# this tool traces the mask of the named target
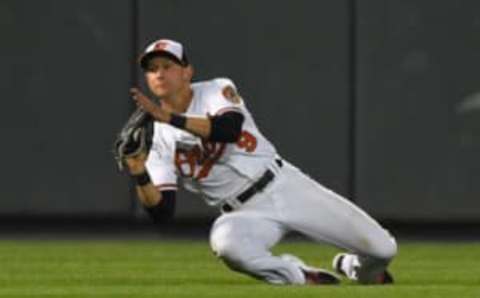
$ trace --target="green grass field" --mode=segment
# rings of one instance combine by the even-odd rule
[[[137,240],[133,241],[0,241],[0,296],[5,297],[246,297],[356,297],[447,297],[451,298],[468,297],[480,298],[480,243],[400,243],[400,253],[391,268],[397,284],[389,286],[361,286],[345,281],[339,286],[271,286],[230,271],[213,256],[206,241],[180,241],[170,242]],[[337,250],[307,242],[289,242],[278,246],[274,253],[293,252],[313,265],[328,266]]]

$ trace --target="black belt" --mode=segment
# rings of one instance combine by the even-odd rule
[[[257,193],[261,191],[273,180],[275,176],[273,172],[268,169],[260,178],[247,189],[239,195],[235,199],[241,203],[245,203],[247,201]],[[229,212],[233,211],[234,207],[227,203],[224,203],[221,207],[222,211]],[[280,168],[283,166],[283,162],[279,159],[274,160]]]

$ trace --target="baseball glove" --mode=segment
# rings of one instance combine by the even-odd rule
[[[132,114],[119,133],[114,143],[113,153],[119,169],[120,171],[124,169],[124,163],[126,158],[133,157],[144,151],[148,150],[149,141],[148,138],[150,134],[149,129],[153,122],[151,116],[146,112],[140,108],[137,108]]]

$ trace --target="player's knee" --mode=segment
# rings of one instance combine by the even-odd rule
[[[246,271],[248,267],[248,257],[245,248],[240,246],[239,244],[231,225],[226,224],[217,227],[213,230],[210,236],[210,243],[212,250],[216,256],[222,260],[227,266],[233,270],[240,271]]]
[[[241,247],[231,241],[223,239],[223,240],[215,242],[212,248],[216,256],[219,258],[230,268],[237,271],[244,271],[246,266],[245,261],[245,256],[242,254]]]
[[[372,234],[368,235],[360,240],[359,253],[376,259],[383,260],[389,262],[397,253],[397,244],[395,240],[388,232],[389,231],[382,230],[381,233]]]
[[[394,258],[397,253],[398,249],[398,247],[396,241],[393,237],[388,237],[390,238],[386,239],[377,247],[375,255],[378,258],[389,261],[390,260]]]
[[[240,253],[239,250],[240,249],[238,244],[232,236],[232,233],[230,225],[223,225],[215,228],[212,232],[210,236],[210,245],[215,255],[223,259],[234,259],[239,258]]]
[[[215,242],[212,246],[213,251],[217,257],[219,257],[225,259],[235,259],[239,258],[239,247],[230,241],[228,240],[223,239],[223,240]]]

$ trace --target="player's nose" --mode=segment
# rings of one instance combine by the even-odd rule
[[[164,76],[164,71],[162,69],[158,68],[155,72],[155,77],[158,78],[163,78]]]

